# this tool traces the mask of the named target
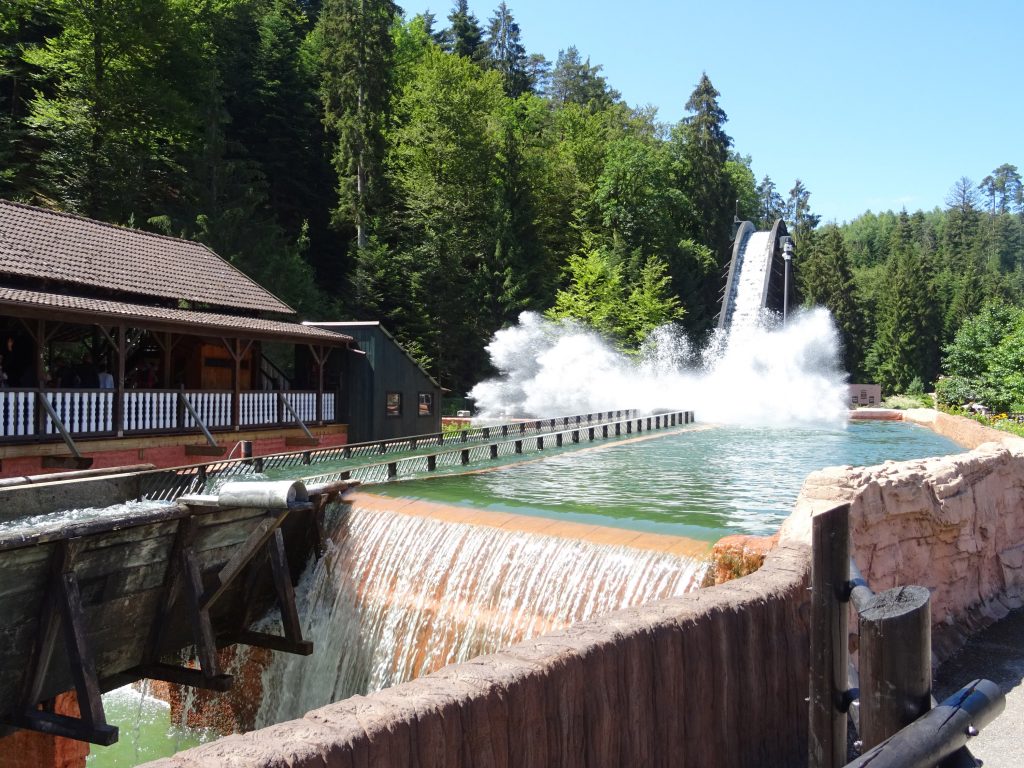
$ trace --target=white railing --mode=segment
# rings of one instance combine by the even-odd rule
[[[202,391],[184,392],[186,399],[208,429],[213,429],[232,426],[232,392]],[[191,429],[199,427],[190,413],[186,412],[184,416],[185,427]]]
[[[307,424],[316,420],[316,392],[303,392],[289,391],[283,393],[283,397],[289,404],[300,420]],[[285,423],[291,422],[294,423],[294,418],[291,413],[286,407],[281,415],[281,421]]]
[[[245,392],[240,395],[240,422],[241,426],[274,424],[278,423],[278,391],[263,391],[259,392]]]
[[[122,394],[122,428],[125,433],[198,430],[198,424],[181,401],[182,394],[209,430],[232,428],[232,392],[223,391],[130,390]],[[61,389],[41,391],[69,434],[76,436],[114,434],[117,429],[115,409],[116,395],[113,389]],[[293,391],[276,392],[252,391],[241,393],[239,404],[239,426],[287,426],[296,424],[293,415],[280,404],[283,396],[305,424],[316,423],[317,393]],[[60,430],[39,402],[40,391],[32,389],[0,389],[0,439],[43,436],[57,438]],[[323,420],[334,421],[336,410],[334,393],[323,393]]]
[[[177,427],[178,419],[178,410],[177,391],[145,390],[134,390],[123,393],[124,432],[129,432],[173,429]]]
[[[85,435],[113,431],[113,416],[114,394],[113,390],[55,390],[44,392],[44,396],[49,403],[65,428],[69,433]],[[51,435],[59,434],[59,430],[48,413],[44,413],[42,430],[44,434]]]
[[[35,422],[36,392],[32,390],[2,390],[0,394],[0,406],[2,410],[0,421],[3,436],[26,436],[35,434]]]

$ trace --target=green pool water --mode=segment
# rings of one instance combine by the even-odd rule
[[[594,450],[573,451],[475,474],[420,479],[367,486],[374,493],[460,505],[697,538],[712,541],[732,533],[766,534],[774,532],[790,511],[806,476],[816,469],[837,465],[867,465],[961,452],[955,443],[919,426],[895,422],[851,422],[844,428],[754,428],[724,427],[680,432],[626,444],[609,444]]]
[[[177,727],[171,724],[170,706],[129,686],[103,695],[104,708],[108,722],[119,727],[119,741],[108,747],[92,746],[86,762],[87,768],[128,768],[167,756],[216,738],[217,734],[211,731]]]

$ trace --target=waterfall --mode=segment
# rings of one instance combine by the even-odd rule
[[[735,281],[735,287],[733,291],[731,321],[729,326],[732,333],[761,326],[765,291],[770,266],[771,246],[770,232],[754,232],[748,236],[737,259]]]
[[[309,658],[277,654],[263,675],[263,700],[257,718],[258,727],[292,718],[336,700],[381,689],[568,624],[621,608],[680,594],[698,586],[705,567],[704,561],[664,553],[447,521],[429,517],[335,505],[330,511],[330,541],[326,555],[307,571],[297,590],[305,637],[314,641],[316,652]]]

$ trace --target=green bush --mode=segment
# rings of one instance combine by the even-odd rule
[[[923,393],[917,394],[909,392],[902,394],[890,396],[884,399],[880,405],[884,408],[899,409],[932,408],[934,405],[931,396]]]

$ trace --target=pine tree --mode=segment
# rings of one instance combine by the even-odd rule
[[[486,47],[483,43],[483,31],[477,18],[468,10],[468,0],[457,0],[448,18],[451,26],[444,32],[444,42],[446,50],[454,54],[478,62],[482,61],[486,53]]]
[[[810,193],[800,179],[796,179],[793,187],[789,192],[785,205],[785,216],[791,235],[799,242],[818,225],[821,218],[811,212],[809,203]]]
[[[595,112],[605,109],[620,99],[620,94],[609,87],[605,79],[600,73],[602,67],[598,65],[591,65],[589,58],[584,61],[575,45],[561,52],[552,71],[547,94],[556,105],[575,104]]]
[[[320,34],[322,38],[322,80],[321,91],[325,112],[325,123],[338,138],[333,160],[338,179],[337,221],[355,227],[357,248],[363,249],[368,242],[370,217],[381,191],[380,165],[384,152],[384,130],[387,123],[391,98],[391,78],[394,48],[391,27],[400,11],[392,0],[325,0],[320,19]]]
[[[775,184],[767,174],[758,185],[756,190],[758,198],[758,217],[755,223],[760,230],[770,229],[778,219],[785,217],[785,203]]]
[[[834,224],[806,238],[801,250],[797,276],[801,293],[807,306],[825,306],[832,315],[842,337],[844,368],[856,379],[861,370],[864,339],[863,333],[864,323],[855,298],[854,282],[842,233]]]
[[[487,60],[489,64],[503,75],[506,94],[515,99],[532,88],[525,47],[521,43],[520,30],[505,2],[501,2],[490,22],[486,44],[488,51]]]
[[[726,114],[718,103],[719,93],[704,73],[685,106],[689,114],[673,128],[671,146],[676,164],[678,187],[686,201],[680,216],[682,231],[697,249],[707,249],[714,257],[710,270],[696,261],[689,270],[697,277],[691,281],[693,287],[682,288],[681,292],[688,309],[688,325],[694,330],[703,330],[710,324],[718,310],[721,273],[728,259],[734,210],[735,193],[726,165],[732,140],[725,131]]]

